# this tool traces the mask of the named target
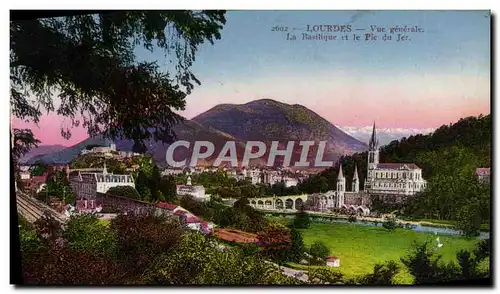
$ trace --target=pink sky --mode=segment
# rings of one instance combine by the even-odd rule
[[[489,77],[473,76],[434,76],[423,75],[392,77],[374,77],[369,79],[351,78],[342,75],[325,78],[321,76],[304,78],[298,77],[282,77],[263,80],[257,79],[223,84],[210,82],[199,87],[188,97],[186,110],[180,113],[190,119],[220,103],[242,104],[257,99],[268,98],[290,104],[302,104],[336,125],[345,126],[369,126],[375,120],[379,128],[434,128],[457,121],[462,117],[490,114],[490,96]],[[72,129],[72,138],[65,140],[60,134],[60,127],[70,125],[68,119],[62,119],[55,114],[42,116],[38,127],[15,118],[12,120],[14,128],[31,128],[35,136],[45,145],[50,144],[73,145],[88,137],[86,131],[80,127]]]

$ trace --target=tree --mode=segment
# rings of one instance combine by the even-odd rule
[[[390,218],[383,222],[382,226],[386,229],[390,231],[396,230],[397,224],[394,218]]]
[[[436,255],[430,246],[430,242],[425,242],[420,244],[414,243],[413,251],[405,257],[401,258],[401,261],[408,270],[414,277],[414,284],[425,284],[450,281],[456,279],[459,270],[452,264],[441,264],[441,255]]]
[[[290,231],[291,237],[291,245],[287,250],[286,256],[288,261],[295,262],[300,262],[304,255],[305,251],[306,251],[301,232],[297,230],[293,227]]]
[[[144,275],[141,281],[143,283],[152,283],[182,285],[190,284],[201,285],[239,285],[243,284],[250,285],[288,283],[293,283],[279,274],[271,264],[267,263],[256,255],[246,255],[243,250],[237,247],[227,250],[219,250],[216,243],[202,235],[196,232],[188,232],[181,237],[179,243],[170,253],[159,256]]]
[[[254,228],[249,228],[249,219],[245,213],[239,210],[235,209],[231,207],[226,208],[218,211],[215,215],[215,219],[218,224],[223,227],[232,227],[250,231],[253,231]]]
[[[36,165],[31,166],[30,169],[30,174],[32,177],[35,176],[41,176],[46,172],[48,172],[49,168],[47,165],[40,162],[38,162],[34,164]]]
[[[42,252],[35,258],[27,260],[22,259],[23,275],[24,284],[37,285],[43,284],[50,285],[80,285],[84,284],[103,285],[116,285],[124,283],[123,277],[125,271],[116,263],[106,257],[100,256],[95,256],[86,252],[78,251],[73,250],[67,246],[57,247],[48,251]]]
[[[236,209],[242,210],[243,211],[245,207],[249,206],[249,201],[245,198],[240,198],[234,202],[233,207]]]
[[[457,261],[459,265],[461,274],[460,273],[459,279],[463,279],[484,278],[489,276],[489,272],[484,273],[480,272],[478,266],[482,261],[490,256],[489,249],[490,244],[489,239],[485,239],[478,243],[476,248],[472,252],[464,250],[460,250],[456,255]]]
[[[152,170],[152,174],[150,178],[148,180],[148,186],[150,189],[150,190],[154,197],[155,196],[157,191],[160,189],[161,175],[161,174],[157,165],[154,165]]]
[[[21,157],[27,154],[32,148],[37,147],[40,141],[34,138],[32,131],[29,129],[14,129],[13,136],[11,130],[11,137],[12,143],[11,147],[13,159],[13,167],[15,172],[14,174],[16,183],[20,181],[20,177],[18,167],[19,161]]]
[[[130,213],[126,215],[119,215],[115,218],[111,220],[109,227],[116,237],[117,243],[117,258],[124,266],[129,268],[128,277],[140,274],[146,269],[157,256],[175,247],[184,231],[177,221],[161,216],[156,216],[153,212],[138,214]]]
[[[400,268],[398,264],[394,261],[388,261],[382,264],[377,264],[374,266],[373,273],[365,276],[360,279],[361,284],[376,285],[391,285],[395,284],[394,277],[400,272]]]
[[[286,228],[275,224],[271,224],[262,231],[257,234],[257,238],[262,247],[262,255],[275,261],[280,265],[286,260],[286,250],[290,247],[292,243],[290,231]]]
[[[34,223],[37,234],[40,240],[46,240],[48,244],[52,245],[56,243],[56,241],[62,236],[62,231],[61,224],[51,216],[49,212],[46,212]]]
[[[159,190],[158,190],[155,197],[158,202],[162,202],[166,201],[164,196],[162,192]]]
[[[145,188],[147,188],[147,178],[143,170],[139,170],[137,177],[135,181],[135,185],[136,189],[139,193],[139,194],[143,194],[142,193]]]
[[[141,196],[135,188],[131,186],[114,186],[116,187],[112,187],[107,190],[106,194],[119,196],[126,197],[131,199],[140,200]]]
[[[299,213],[296,214],[293,223],[293,227],[297,228],[302,229],[308,228],[310,224],[310,220],[309,215],[308,213],[303,210],[305,209],[300,209]]]
[[[482,222],[481,210],[480,203],[473,200],[475,199],[471,199],[464,203],[463,202],[463,206],[458,212],[456,227],[459,230],[467,237],[475,237],[480,235],[480,230]]]
[[[15,21],[10,21],[10,72],[11,92],[10,97],[12,114],[24,121],[38,123],[43,109],[49,112],[55,111],[71,120],[71,126],[84,125],[90,136],[101,134],[113,139],[120,137],[134,140],[134,151],[143,153],[146,149],[144,141],[150,139],[167,142],[175,137],[171,127],[183,119],[171,110],[184,110],[186,97],[194,87],[193,82],[201,84],[190,70],[198,46],[206,40],[213,44],[214,39],[220,39],[220,31],[226,20],[224,11],[178,11],[143,11],[109,12],[91,15],[83,15]],[[160,49],[164,51],[175,72],[162,72],[156,62],[138,62],[133,51],[141,45],[150,52]],[[26,152],[37,144],[23,142],[14,139],[13,149],[15,156]],[[70,128],[61,128],[61,135],[67,139],[71,136]],[[54,93],[60,98],[60,105],[56,111],[53,101]],[[14,128],[15,134],[23,131]]]
[[[175,178],[172,176],[165,176],[161,178],[160,185],[160,190],[165,198],[165,201],[171,202],[175,200],[176,198],[176,189]]]
[[[325,260],[328,258],[330,251],[328,247],[322,242],[318,241],[316,241],[310,246],[309,250],[309,254],[314,258],[320,259],[324,261]]]
[[[314,269],[308,272],[308,274],[309,282],[313,284],[333,284],[342,283],[344,275],[341,272],[324,268],[314,268]]]
[[[206,40],[213,44],[214,39],[220,39],[220,31],[225,23],[225,11],[128,11],[17,21],[10,21],[10,60],[11,102],[13,115],[27,121],[38,123],[42,108],[50,112],[54,111],[71,119],[72,125],[77,127],[82,121],[91,136],[102,133],[113,139],[118,136],[140,142],[151,138],[165,142],[173,138],[171,126],[181,120],[171,109],[181,110],[185,107],[185,96],[193,90],[193,82],[201,84],[190,70],[198,46]],[[141,62],[137,60],[134,50],[141,45],[148,51],[163,50],[166,54],[166,59],[171,61],[175,72],[162,72],[156,62]],[[61,98],[61,103],[56,111],[52,98],[55,92]],[[62,129],[61,134],[67,138],[70,134],[68,129]],[[36,101],[29,101],[27,97],[33,97]]]
[[[76,199],[76,193],[71,189],[70,184],[65,171],[60,171],[58,170],[54,171],[41,166],[48,171],[47,178],[45,185],[39,193],[38,192],[37,198],[43,201],[47,201],[48,200],[47,196],[55,197],[61,201],[67,203],[74,204]]]
[[[258,188],[254,185],[252,184],[248,184],[250,185],[244,185],[240,187],[241,191],[241,197],[244,198],[254,198],[258,196],[259,194]]]
[[[141,200],[145,202],[152,202],[153,200],[153,196],[150,189],[147,187],[145,187],[142,192],[141,196]]]
[[[193,214],[198,215],[203,215],[205,211],[205,206],[202,202],[198,201],[193,197],[189,195],[183,195],[180,201],[181,206],[193,213]]]
[[[66,228],[62,235],[65,238],[72,250],[84,252],[104,257],[114,257],[116,253],[116,236],[103,224],[99,220],[96,215],[86,214],[80,215],[72,216],[66,225]]]

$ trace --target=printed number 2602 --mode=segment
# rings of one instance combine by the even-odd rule
[[[275,26],[271,28],[271,31],[280,31],[284,32],[288,31],[288,27],[279,26]]]

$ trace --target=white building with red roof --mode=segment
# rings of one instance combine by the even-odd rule
[[[158,208],[165,209],[174,215],[178,216],[181,223],[190,229],[199,231],[205,234],[209,234],[213,231],[214,225],[212,222],[203,221],[197,216],[191,213],[180,206],[175,205],[167,202],[160,202],[155,205]]]
[[[489,183],[490,181],[490,172],[491,174],[490,168],[477,168],[476,171],[476,175],[479,181],[485,183]]]
[[[210,195],[206,194],[205,193],[205,188],[201,185],[192,185],[191,182],[191,178],[189,175],[187,181],[186,185],[177,185],[176,188],[177,195],[182,196],[187,195],[192,196],[195,200],[202,201],[209,201],[210,199]]]
[[[340,259],[338,257],[334,256],[329,256],[326,261],[326,265],[328,266],[335,267],[340,267]]]

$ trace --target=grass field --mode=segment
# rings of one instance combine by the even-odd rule
[[[436,237],[434,234],[420,233],[411,230],[401,229],[397,229],[391,232],[381,227],[377,227],[363,226],[351,224],[328,224],[314,223],[307,229],[301,229],[305,245],[309,245],[316,241],[320,241],[330,248],[330,255],[334,255],[340,258],[341,265],[339,269],[346,277],[351,277],[371,273],[375,264],[391,260],[395,260],[401,264],[400,257],[406,256],[410,252],[414,241],[421,242],[428,240],[435,242]],[[456,252],[461,249],[473,249],[478,241],[477,239],[471,240],[461,237],[440,235],[439,237],[443,247],[439,249],[443,261],[455,261]],[[404,268],[396,277],[397,282],[403,284],[408,284],[412,283],[412,277]],[[292,264],[288,264],[288,266],[305,270],[311,269],[307,266]]]
[[[110,220],[108,219],[100,219],[99,222],[105,226],[108,227],[110,224]]]

